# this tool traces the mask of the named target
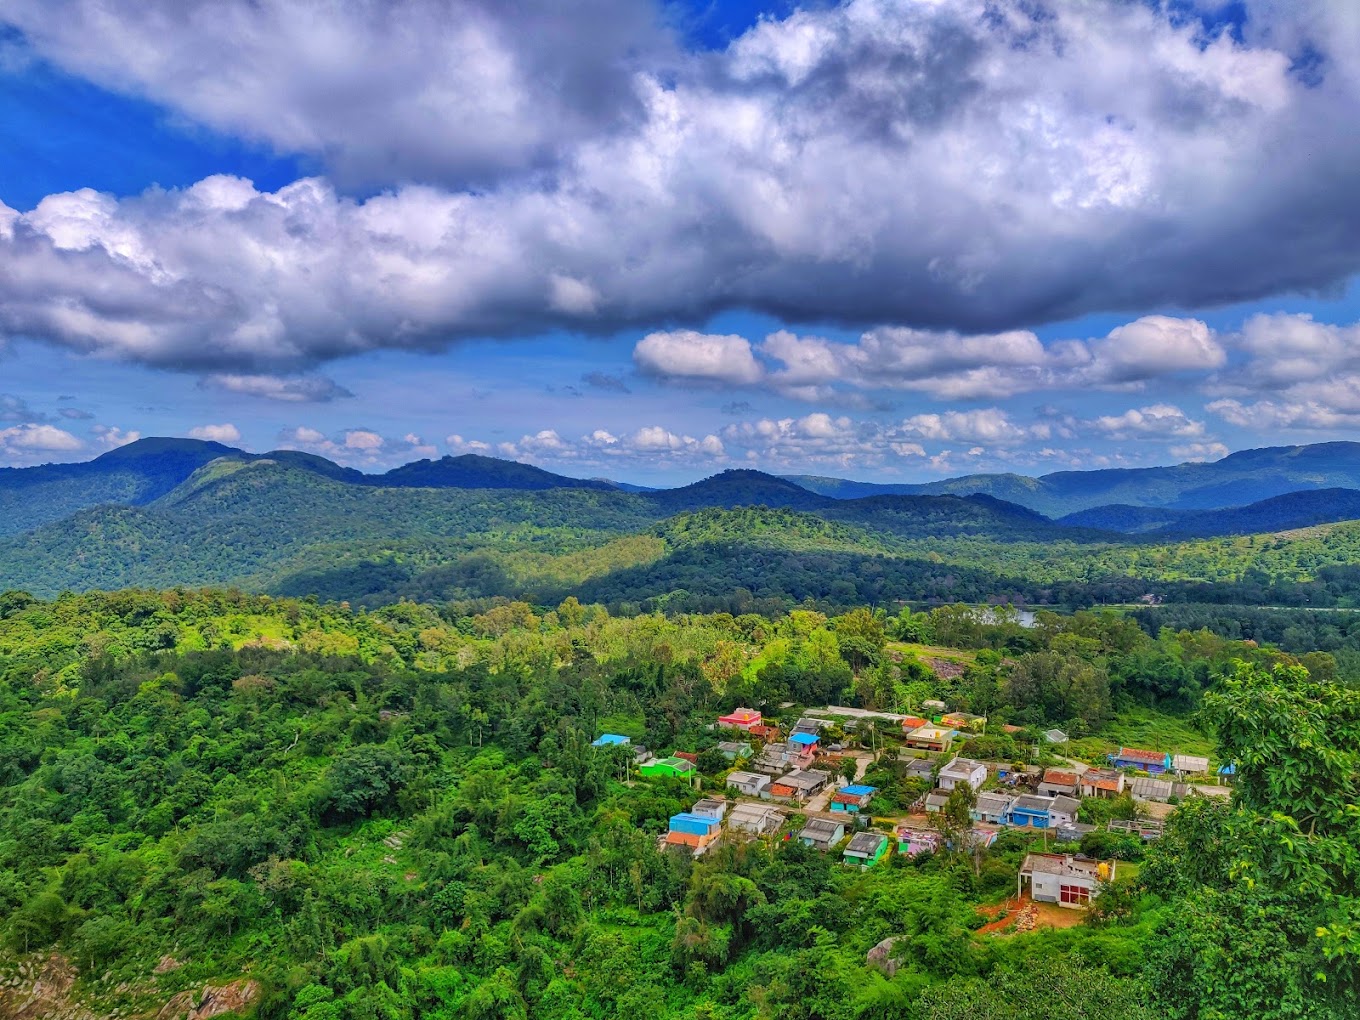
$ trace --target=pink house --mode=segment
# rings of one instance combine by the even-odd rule
[[[760,726],[762,722],[762,715],[759,711],[747,708],[737,708],[730,714],[718,717],[717,722],[719,726],[740,729],[748,732],[754,727]]]

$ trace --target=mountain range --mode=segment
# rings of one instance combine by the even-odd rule
[[[1360,518],[1360,444],[1337,443],[1242,452],[1214,464],[1116,471],[1065,472],[1036,479],[983,475],[918,486],[894,486],[731,470],[679,488],[650,490],[599,479],[575,479],[524,464],[471,455],[418,461],[381,474],[366,474],[313,455],[291,451],[251,454],[209,441],[146,439],[79,464],[0,470],[0,586],[45,594],[98,587],[237,584],[256,590],[359,599],[527,594],[540,599],[578,589],[631,600],[656,597],[678,589],[718,592],[724,582],[757,592],[775,575],[784,597],[821,597],[849,574],[851,588],[878,577],[883,591],[906,597],[989,597],[1002,590],[1033,598],[1038,560],[1059,555],[1099,561],[1099,570],[1133,577],[1144,567],[1114,566],[1108,551],[1209,537],[1281,532]],[[1157,554],[1158,576],[1195,577]],[[1087,504],[1054,519],[1043,512],[1066,502]],[[1009,580],[999,564],[1012,560],[1029,566]],[[1253,500],[1259,492],[1291,486],[1288,491]],[[1122,502],[1092,502],[1117,493]],[[1234,498],[1241,504],[1201,507]]]

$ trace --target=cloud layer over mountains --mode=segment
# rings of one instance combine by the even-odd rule
[[[52,195],[28,211],[0,207],[0,331],[108,356],[235,377],[298,370],[371,348],[434,349],[463,338],[690,323],[735,306],[793,320],[869,327],[858,347],[837,350],[788,333],[765,341],[788,389],[816,388],[884,363],[890,386],[981,398],[1092,372],[1100,384],[1140,380],[1151,369],[1216,367],[1205,343],[1175,343],[1167,359],[1144,360],[1156,338],[1114,334],[1085,348],[1039,345],[1022,327],[1095,310],[1211,304],[1339,283],[1360,265],[1360,199],[1353,186],[1360,134],[1336,126],[1360,122],[1360,12],[1346,4],[1249,2],[1241,37],[1140,3],[857,0],[761,22],[720,53],[686,52],[644,4],[612,0],[576,5],[427,0],[333,4],[276,0],[0,0],[0,14],[43,59],[110,88],[153,99],[189,119],[302,155],[325,171],[269,193],[230,175],[122,199],[89,191]],[[715,340],[725,379],[761,368]]]

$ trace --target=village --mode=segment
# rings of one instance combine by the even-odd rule
[[[979,760],[958,753],[987,726],[985,717],[949,710],[942,701],[922,705],[928,716],[900,715],[833,706],[801,714],[788,732],[757,710],[741,707],[717,717],[710,727],[719,738],[714,748],[731,767],[685,811],[673,815],[659,844],[674,852],[702,855],[725,840],[796,840],[819,851],[838,854],[846,867],[873,868],[894,855],[911,859],[952,849],[981,856],[1004,831],[1015,830],[1040,837],[1019,868],[1012,907],[1023,912],[1043,903],[1072,910],[1084,910],[1118,874],[1119,860],[1096,858],[1077,849],[1085,835],[1101,830],[1149,842],[1162,836],[1163,821],[1187,796],[1229,796],[1234,769],[1230,763],[1212,771],[1208,757],[1120,746],[1099,766],[1060,755],[1068,736],[1060,730],[1044,731],[1045,757],[1058,765]],[[605,733],[593,742],[596,748],[623,747],[630,751],[629,768],[642,780],[669,779],[702,787],[697,753],[678,749],[662,758],[620,734]],[[872,764],[889,754],[926,790],[903,811],[873,811],[878,788],[860,781]],[[1122,799],[1134,803],[1133,816],[1084,821],[1084,802]],[[852,749],[850,737],[827,739],[827,732],[852,734],[868,721],[892,727],[879,746]]]

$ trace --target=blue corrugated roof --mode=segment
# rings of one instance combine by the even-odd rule
[[[719,820],[707,816],[697,815],[689,812],[685,812],[670,817],[670,831],[685,832],[696,835],[705,835],[712,829],[719,826]]]
[[[789,737],[790,741],[801,744],[808,745],[817,743],[819,739],[816,734],[804,733],[794,733]]]
[[[843,788],[840,792],[855,796],[864,796],[877,792],[875,787],[864,785],[851,785]]]

